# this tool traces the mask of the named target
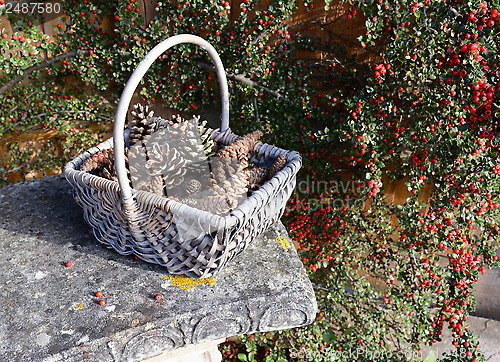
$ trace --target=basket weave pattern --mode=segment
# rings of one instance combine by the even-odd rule
[[[262,186],[227,216],[214,215],[144,191],[135,191],[133,197],[126,200],[122,199],[118,183],[79,170],[81,164],[92,154],[104,149],[112,148],[114,139],[110,139],[78,156],[65,167],[66,178],[74,186],[74,198],[84,210],[84,217],[91,227],[97,240],[123,255],[133,254],[148,262],[164,266],[171,274],[183,274],[197,278],[211,277],[281,217],[287,202],[295,186],[297,173],[301,165],[301,156],[296,152],[289,152],[267,144],[257,143],[254,150],[254,162],[270,165],[279,154],[286,154],[288,164],[270,180]],[[214,131],[210,137],[217,138],[224,145],[234,141],[238,136],[226,130],[222,135]],[[203,235],[195,235],[188,240],[177,237],[180,231],[185,235],[191,230],[207,232]]]

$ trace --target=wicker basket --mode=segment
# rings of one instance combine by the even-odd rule
[[[223,111],[221,131],[213,131],[211,137],[225,145],[239,138],[229,130],[229,100],[227,82],[221,61],[214,48],[200,37],[185,34],[170,37],[153,48],[137,67],[127,83],[120,100],[115,118],[114,133],[113,137],[77,157],[65,166],[65,176],[74,188],[75,200],[84,208],[84,216],[99,241],[123,255],[133,254],[145,261],[165,266],[170,274],[183,274],[196,278],[211,277],[282,216],[287,202],[295,186],[297,173],[301,165],[301,157],[297,152],[285,150],[258,142],[253,150],[255,162],[271,165],[278,155],[285,154],[287,162],[285,167],[252,194],[226,216],[215,215],[145,191],[138,191],[131,188],[126,173],[124,149],[129,134],[124,130],[125,118],[133,95],[140,81],[155,59],[172,46],[183,43],[197,44],[206,50],[216,66],[221,90]],[[82,163],[93,154],[113,146],[118,182],[105,179],[79,170]]]

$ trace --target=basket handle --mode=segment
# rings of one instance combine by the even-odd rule
[[[195,44],[206,50],[215,65],[221,90],[222,104],[222,114],[221,133],[229,128],[229,97],[228,86],[225,71],[221,60],[214,47],[202,38],[194,35],[186,34],[181,34],[168,38],[157,45],[151,50],[137,66],[128,81],[122,93],[117,109],[115,117],[113,136],[115,153],[114,153],[117,176],[123,199],[126,200],[132,196],[132,191],[127,178],[126,171],[124,151],[124,128],[126,116],[134,93],[142,78],[155,60],[164,52],[173,46],[184,43],[190,43]]]

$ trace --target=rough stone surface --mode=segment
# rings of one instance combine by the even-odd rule
[[[481,275],[479,280],[474,287],[474,294],[476,298],[476,309],[474,313],[479,316],[490,318],[500,319],[500,268],[487,268],[485,274]],[[499,256],[500,254],[500,247],[496,251]]]
[[[180,280],[167,275],[165,269],[115,253],[97,242],[83,219],[82,211],[73,200],[70,186],[62,176],[57,175],[0,189],[0,272],[1,276],[0,343],[0,360],[46,361],[130,361],[139,360],[187,345],[243,333],[295,327],[308,324],[314,319],[317,307],[312,287],[294,248],[277,241],[277,237],[288,238],[285,228],[279,223],[264,234],[213,279],[189,289],[174,285]],[[95,292],[101,290],[106,304],[99,305]],[[159,302],[153,297],[160,292],[164,298]],[[67,261],[72,261],[72,267],[64,266]]]

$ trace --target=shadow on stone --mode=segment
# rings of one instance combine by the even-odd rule
[[[0,227],[10,231],[12,236],[29,235],[56,245],[64,245],[73,244],[69,247],[75,251],[98,255],[107,259],[129,266],[154,271],[160,274],[165,274],[166,270],[162,267],[137,260],[132,256],[122,256],[99,242],[94,236],[92,230],[84,220],[82,208],[74,200],[72,194],[72,188],[62,175],[56,175],[6,187],[0,189]],[[8,203],[2,202],[3,199],[9,199]],[[65,264],[66,260],[61,260],[61,265]]]

